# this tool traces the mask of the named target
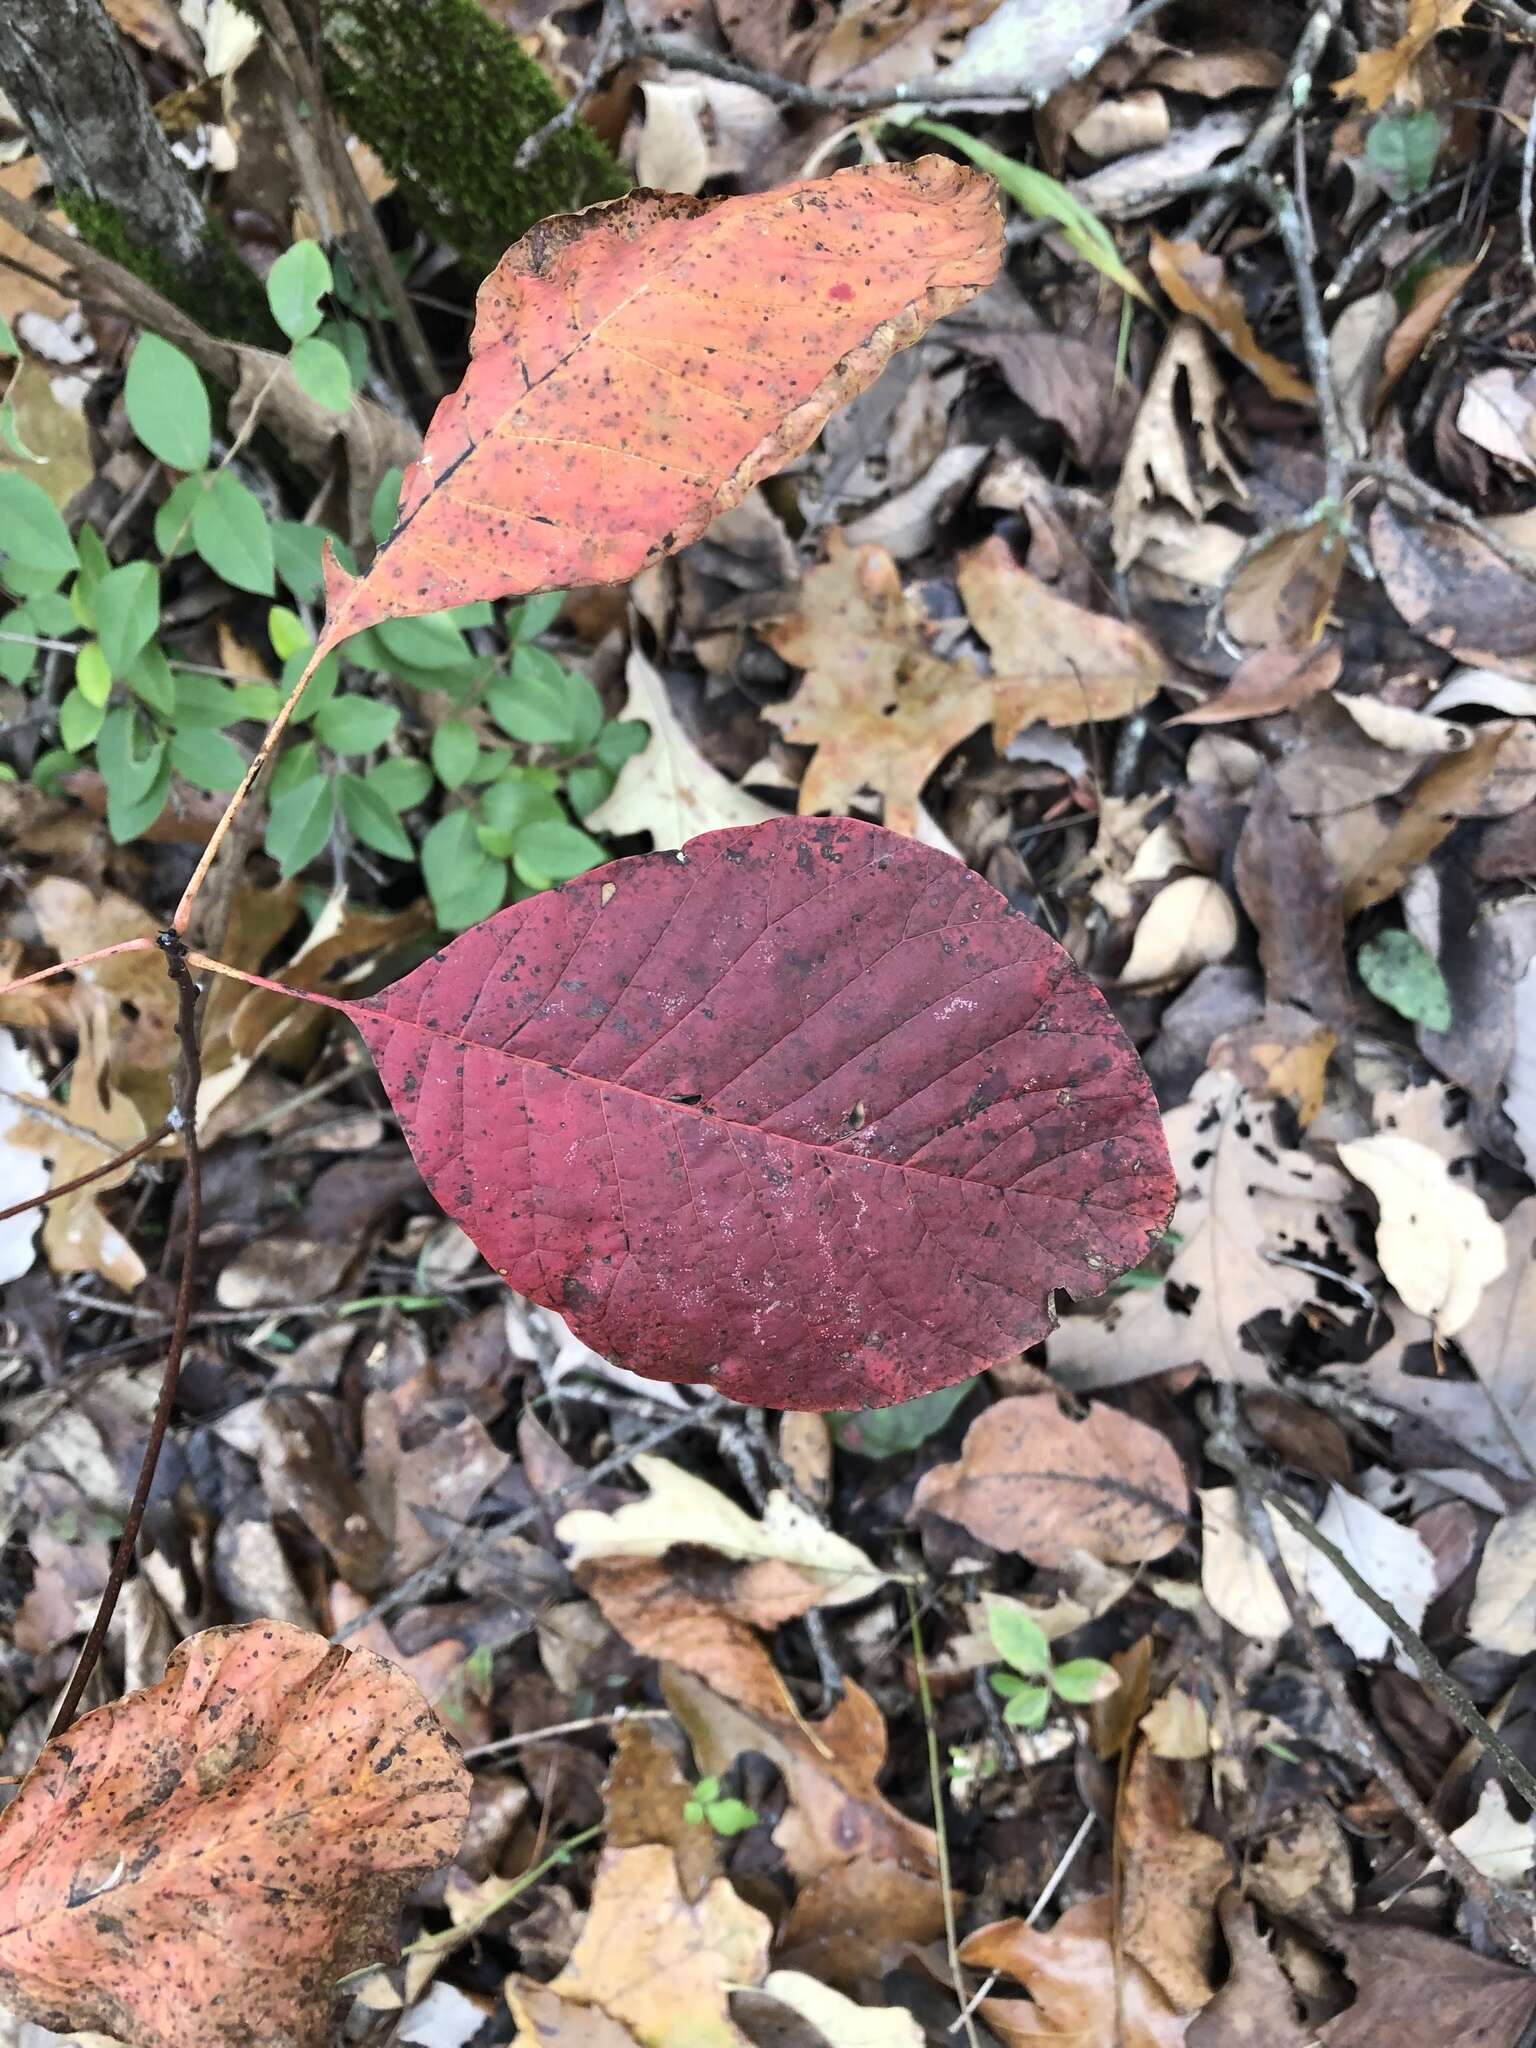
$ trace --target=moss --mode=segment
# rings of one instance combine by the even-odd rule
[[[538,220],[624,193],[629,182],[604,144],[580,120],[553,135],[526,172],[513,167],[520,142],[560,110],[560,98],[535,62],[473,0],[327,0],[324,17],[331,56],[327,82],[340,111],[395,175],[411,208],[483,276],[510,245]]]
[[[221,224],[211,221],[200,261],[189,271],[174,266],[161,251],[132,238],[116,207],[76,191],[59,195],[59,206],[89,246],[119,263],[213,333],[232,340],[282,347],[283,339],[272,322],[261,283],[243,260]]]

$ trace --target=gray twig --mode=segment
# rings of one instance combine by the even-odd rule
[[[523,139],[514,157],[514,169],[523,173],[536,161],[552,138],[573,126],[610,71],[629,56],[638,37],[623,0],[604,0],[603,18],[589,66],[573,94],[557,113]]]
[[[1422,509],[1453,524],[1475,538],[1511,570],[1528,581],[1536,582],[1536,556],[1510,543],[1467,508],[1421,478],[1401,463],[1387,458],[1377,457],[1352,460],[1346,465],[1350,476],[1398,490],[1415,500]]]

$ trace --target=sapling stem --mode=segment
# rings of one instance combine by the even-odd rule
[[[0,999],[29,986],[41,983],[99,960],[117,955],[155,950],[156,941],[152,936],[145,935],[117,943],[55,964],[0,986]]]

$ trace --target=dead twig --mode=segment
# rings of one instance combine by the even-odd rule
[[[115,1152],[101,1163],[68,1181],[0,1210],[0,1224],[31,1209],[43,1207],[87,1187],[152,1150],[175,1130],[175,1119],[168,1118],[154,1131],[130,1147]],[[71,1137],[80,1135],[76,1126],[68,1126]]]
[[[553,137],[573,126],[602,85],[609,72],[626,60],[637,33],[628,15],[625,0],[604,0],[603,18],[588,68],[570,98],[558,112],[523,139],[514,157],[514,169],[524,172],[537,160]]]
[[[51,1740],[69,1728],[100,1657],[121,1589],[134,1558],[138,1536],[173,1408],[192,1311],[201,1222],[201,1166],[196,1124],[201,1068],[197,1010],[199,991],[192,978],[186,950],[179,938],[167,932],[160,940],[179,1000],[177,1035],[181,1054],[175,1122],[184,1137],[186,1168],[186,1214],[185,1239],[174,1316],[161,1384],[135,1486],[96,1614],[48,1733]]]
[[[1415,500],[1421,508],[1453,524],[1475,538],[1512,571],[1528,581],[1536,582],[1536,556],[1510,543],[1467,508],[1396,461],[1382,457],[1352,458],[1346,467],[1353,478],[1398,490]]]

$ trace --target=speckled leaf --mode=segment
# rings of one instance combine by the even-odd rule
[[[519,1291],[561,1311],[585,1342],[651,1378],[712,1382],[734,1399],[784,1408],[853,1409],[898,1402],[967,1377],[1039,1338],[1051,1325],[1051,1290],[1091,1296],[1141,1259],[1166,1222],[1175,1187],[1150,1086],[1103,1001],[1060,948],[953,857],[850,820],[784,820],[702,835],[681,852],[630,858],[502,911],[378,996],[346,1006],[374,1055],[418,1163],[439,1201]]]
[[[139,2048],[193,2048],[263,2042],[314,2048],[330,2041],[336,1981],[349,1971],[396,1954],[400,1900],[455,1853],[468,1813],[469,1773],[416,1686],[398,1668],[368,1651],[337,1649],[315,1634],[274,1621],[199,1633],[174,1651],[162,1683],[97,1710],[47,1746],[0,1822],[0,1998],[53,2031],[97,2030]]]
[[[379,620],[552,588],[619,581],[684,544],[812,441],[830,412],[870,384],[890,356],[992,281],[1001,260],[1001,216],[992,180],[941,157],[848,170],[759,195],[709,200],[646,191],[539,224],[509,252],[481,288],[466,379],[437,409],[420,459],[405,475],[396,527],[365,576],[354,582],[329,562],[327,647]]]

